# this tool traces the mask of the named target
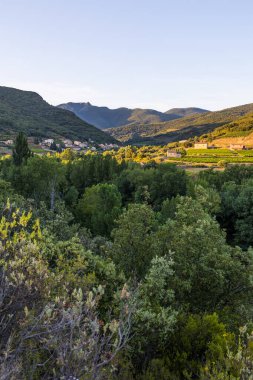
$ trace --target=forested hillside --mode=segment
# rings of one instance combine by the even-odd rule
[[[89,103],[74,103],[71,102],[59,105],[58,107],[72,111],[83,120],[92,124],[101,129],[104,129],[129,125],[133,128],[137,127],[140,124],[150,124],[173,120],[188,115],[209,112],[200,108],[178,108],[172,109],[164,113],[151,109],[142,109],[138,108],[134,109],[125,108],[125,107],[115,109],[111,109],[107,107],[101,107],[95,106]]]
[[[27,136],[45,137],[54,138],[65,137],[65,138],[86,140],[91,139],[96,142],[104,143],[105,142],[116,142],[113,138],[99,130],[93,126],[86,123],[80,119],[71,112],[52,106],[43,100],[41,96],[36,93],[28,91],[22,91],[17,89],[5,87],[0,87],[0,139],[4,139],[12,137],[16,135],[21,131],[25,132]]]
[[[204,113],[205,114],[197,114],[184,117],[174,120],[168,122],[148,124],[147,125],[141,124],[137,126],[125,126],[118,128],[109,129],[108,132],[114,137],[122,141],[131,143],[152,144],[165,144],[169,142],[177,141],[190,138],[196,136],[200,136],[210,132],[217,128],[234,121],[244,116],[253,112],[253,103],[241,106],[225,109],[221,111]]]
[[[240,137],[249,135],[253,130],[253,113],[247,113],[246,116],[241,117],[230,123],[222,125],[221,127],[215,128],[212,132],[208,134],[208,138],[211,139],[215,139],[223,137]]]
[[[251,379],[240,375],[252,373],[253,352],[252,343],[253,234],[251,229],[253,214],[253,167],[235,166],[220,172],[208,170],[192,177],[172,164],[153,164],[141,165],[131,162],[131,157],[114,159],[110,154],[89,154],[76,156],[69,150],[50,156],[32,156],[22,135],[15,143],[14,156],[0,159],[0,281],[1,285],[0,320],[0,378],[8,380],[23,379],[138,380],[194,380],[232,380]]]

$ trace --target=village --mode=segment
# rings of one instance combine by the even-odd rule
[[[92,151],[103,150],[101,151],[110,150],[115,148],[119,148],[117,144],[95,144],[93,140],[89,139],[88,141],[81,141],[77,140],[73,141],[69,139],[65,139],[58,143],[57,144],[55,140],[51,138],[49,139],[45,139],[41,141],[40,145],[42,149],[47,150],[58,150],[71,149],[78,152],[81,151],[87,152],[88,150]]]
[[[29,144],[34,152],[40,154],[57,151],[57,152],[61,152],[66,149],[70,149],[76,152],[80,152],[85,153],[89,151],[95,152],[99,152],[119,148],[118,144],[96,144],[93,140],[89,139],[88,141],[84,141],[65,139],[59,140],[61,139],[56,139],[52,138],[42,139],[30,137],[28,140]],[[0,141],[0,151],[2,155],[10,154],[14,143],[14,139],[4,140]]]

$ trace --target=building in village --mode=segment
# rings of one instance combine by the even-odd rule
[[[45,139],[43,142],[43,144],[47,145],[48,146],[49,146],[54,143],[54,139]]]
[[[73,143],[72,140],[66,139],[64,140],[63,141],[63,145],[64,143],[65,147],[72,147]]]
[[[208,143],[198,142],[200,143],[195,143],[194,145],[194,149],[207,149],[209,148]]]
[[[245,145],[241,144],[230,144],[230,149],[237,150],[242,150],[246,149]]]

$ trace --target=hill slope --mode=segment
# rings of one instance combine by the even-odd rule
[[[83,120],[94,125],[99,128],[104,129],[113,128],[128,125],[134,126],[140,124],[148,124],[159,123],[180,118],[183,116],[195,113],[208,112],[199,108],[183,108],[173,109],[166,112],[165,113],[150,109],[142,109],[138,108],[134,109],[124,108],[111,109],[107,107],[100,107],[92,105],[89,103],[73,103],[69,103],[58,105],[59,108],[66,109],[73,112]]]
[[[220,127],[216,128],[211,132],[208,135],[208,137],[214,139],[226,137],[230,138],[233,137],[241,137],[249,135],[253,130],[253,112],[249,113],[244,116],[239,118],[234,121],[227,124],[225,124]]]
[[[199,136],[211,132],[216,128],[235,121],[240,118],[252,112],[253,112],[253,103],[241,106],[230,108],[215,112],[208,112],[201,114],[195,114],[167,122],[150,124],[149,125],[141,124],[137,126],[128,125],[118,128],[113,128],[108,130],[109,133],[116,138],[122,141],[134,143],[159,144],[165,144],[169,142],[177,141],[190,138],[190,137]]]
[[[112,137],[93,126],[79,119],[76,115],[71,112],[49,105],[41,96],[34,92],[26,91],[0,86],[0,138],[4,138],[14,136],[20,131],[24,131],[29,136],[54,137],[63,137],[73,139],[77,139],[88,140],[89,138],[96,142],[116,142]]]
[[[232,122],[225,124],[220,127],[216,128],[211,132],[202,136],[201,135],[201,139],[211,141],[213,145],[226,148],[230,146],[230,144],[240,144],[245,145],[248,147],[253,147],[253,112],[247,114],[244,116],[239,118]]]
[[[171,109],[164,113],[169,114],[173,114],[179,116],[177,117],[182,117],[189,116],[195,114],[202,114],[210,111],[203,109],[195,107],[190,107],[186,108],[175,108]]]

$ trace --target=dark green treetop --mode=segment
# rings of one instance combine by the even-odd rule
[[[23,132],[20,132],[17,136],[15,142],[15,144],[13,150],[13,160],[15,165],[19,166],[23,164],[28,158],[32,156],[32,153],[30,149],[29,148],[27,138]]]

